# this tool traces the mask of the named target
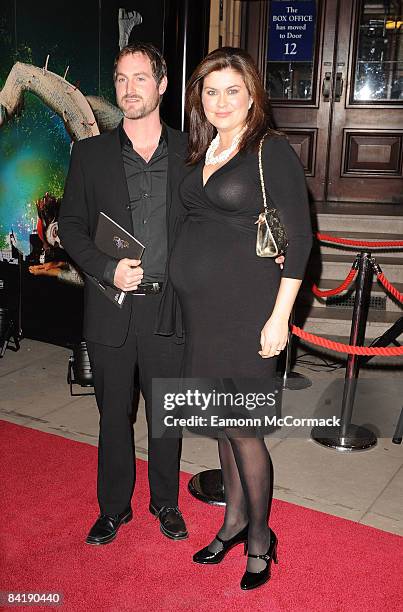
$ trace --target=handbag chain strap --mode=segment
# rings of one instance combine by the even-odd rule
[[[259,145],[258,153],[259,171],[261,187],[264,207],[265,213],[269,212],[268,211],[267,201],[266,194],[263,169],[262,162],[262,149],[265,138],[267,134],[267,132],[261,139]]]

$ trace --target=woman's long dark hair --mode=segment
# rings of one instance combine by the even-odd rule
[[[213,71],[218,71],[228,68],[232,69],[241,74],[253,102],[246,119],[247,127],[239,146],[240,150],[245,149],[257,149],[262,136],[266,133],[270,136],[283,134],[274,129],[272,121],[268,96],[262,84],[260,76],[253,60],[247,52],[239,48],[225,47],[215,50],[208,54],[197,67],[187,83],[185,101],[185,106],[189,121],[189,150],[187,162],[191,164],[197,163],[204,155],[216,132],[215,128],[207,119],[204,112],[202,102],[202,92],[204,78]]]

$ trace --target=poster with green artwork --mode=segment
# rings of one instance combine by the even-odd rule
[[[27,302],[40,299],[40,291],[50,292],[49,279],[53,281],[52,300],[63,284],[73,284],[79,288],[82,283],[80,272],[64,251],[57,234],[57,219],[73,141],[94,136],[117,125],[122,113],[116,108],[112,75],[113,61],[120,48],[134,40],[149,40],[161,48],[163,41],[164,0],[158,0],[154,4],[141,0],[126,5],[112,0],[89,0],[79,4],[60,1],[32,3],[27,0],[3,0],[0,9],[0,267],[0,278],[13,278],[10,266],[17,263],[18,252],[23,263],[23,286],[27,327],[40,315],[28,309]],[[9,282],[12,292],[16,283]],[[69,297],[76,300],[76,292]]]

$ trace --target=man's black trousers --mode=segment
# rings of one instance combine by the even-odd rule
[[[136,372],[138,368],[140,389],[145,400],[148,429],[148,472],[151,501],[156,508],[178,505],[179,471],[181,440],[172,438],[156,439],[151,438],[151,394],[153,378],[176,378],[180,376],[184,345],[176,343],[173,337],[160,336],[153,333],[160,299],[158,295],[130,295],[125,298],[132,301],[131,321],[126,341],[121,347],[115,348],[88,341],[87,345],[92,369],[96,398],[100,416],[100,429],[98,455],[98,497],[101,513],[110,514],[120,513],[130,504],[135,484],[135,454],[132,419]]]

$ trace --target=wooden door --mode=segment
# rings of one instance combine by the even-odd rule
[[[285,132],[303,163],[312,197],[316,201],[332,201],[394,203],[403,202],[403,31],[402,0],[286,0],[271,0],[267,2],[244,2],[242,18],[242,44],[256,58],[270,95],[276,126]],[[281,47],[280,33],[284,39]]]
[[[335,53],[333,115],[329,146],[329,174],[327,199],[338,201],[355,201],[403,203],[402,157],[403,151],[403,2],[394,0],[381,2],[377,0],[340,0],[337,45]]]

